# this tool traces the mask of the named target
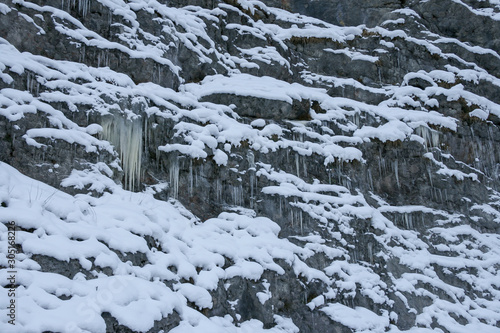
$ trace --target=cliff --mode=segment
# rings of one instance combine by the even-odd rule
[[[500,332],[500,2],[496,0],[347,1],[341,0],[174,0],[170,1],[122,0],[3,0],[0,4],[0,278],[6,297],[0,298],[0,331],[12,332]],[[16,306],[14,327],[8,306],[13,298]],[[15,298],[6,296],[15,285]]]

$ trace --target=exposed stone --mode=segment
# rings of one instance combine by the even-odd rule
[[[269,167],[296,177],[308,184],[332,184],[344,187],[353,195],[360,195],[370,207],[395,206],[424,206],[428,210],[445,211],[455,216],[456,221],[449,221],[439,214],[426,211],[387,211],[382,214],[399,228],[418,236],[434,253],[447,256],[434,246],[448,241],[427,233],[431,228],[461,223],[483,233],[500,234],[498,216],[472,206],[489,203],[500,189],[500,136],[498,112],[490,112],[481,120],[477,111],[498,107],[500,66],[500,22],[478,14],[455,1],[343,0],[265,0],[264,4],[314,17],[339,26],[361,26],[362,33],[342,42],[325,37],[310,38],[295,36],[280,43],[269,34],[264,37],[240,31],[230,25],[242,24],[250,30],[263,22],[290,30],[293,25],[259,7],[252,11],[236,1],[196,0],[159,1],[172,7],[199,6],[210,9],[219,8],[217,19],[200,18],[215,45],[199,37],[196,47],[169,33],[165,17],[154,11],[137,10],[142,35],[150,34],[169,47],[158,57],[132,56],[118,47],[128,44],[120,36],[133,24],[98,1],[90,1],[85,13],[72,1],[32,1],[62,10],[91,32],[117,46],[113,48],[84,43],[60,32],[59,18],[48,11],[38,11],[13,1],[3,1],[14,10],[0,14],[0,37],[21,51],[52,59],[79,63],[124,74],[147,92],[149,82],[168,88],[172,95],[181,91],[184,83],[201,81],[209,75],[247,73],[323,89],[327,96],[359,102],[349,117],[313,118],[338,111],[311,99],[293,99],[292,103],[242,94],[214,93],[201,97],[199,103],[230,105],[241,123],[249,124],[258,119],[283,129],[282,135],[269,136],[269,140],[279,142],[276,149],[265,152],[246,140],[233,145],[217,139],[200,149],[207,157],[193,157],[180,151],[159,149],[169,144],[185,144],[186,134],[178,131],[177,125],[182,122],[205,129],[210,125],[196,119],[193,104],[168,96],[163,104],[145,95],[138,99],[128,96],[100,96],[101,106],[75,102],[75,109],[67,103],[50,100],[49,91],[67,92],[71,87],[49,89],[28,67],[16,74],[10,67],[12,82],[0,81],[0,88],[25,90],[62,113],[82,128],[92,124],[105,125],[107,118],[134,116],[144,142],[137,179],[129,188],[135,190],[164,183],[169,184],[155,196],[163,200],[176,199],[202,222],[225,211],[248,209],[259,216],[269,217],[281,227],[280,236],[304,247],[296,237],[316,235],[326,240],[326,245],[345,249],[343,256],[331,257],[320,251],[306,260],[309,266],[322,270],[336,260],[344,260],[367,267],[387,285],[385,293],[390,302],[377,303],[361,294],[357,285],[352,290],[337,288],[333,301],[352,307],[361,306],[376,313],[393,312],[398,316],[390,323],[405,331],[417,326],[416,316],[434,301],[428,296],[402,293],[408,304],[391,290],[393,280],[413,271],[391,254],[380,240],[381,231],[372,225],[369,217],[348,216],[352,233],[344,233],[340,222],[332,218],[325,223],[315,215],[300,208],[301,197],[264,193],[262,188],[280,185],[257,171]],[[291,262],[282,261],[283,275],[267,270],[258,281],[237,277],[221,281],[212,293],[213,309],[198,309],[208,316],[230,315],[238,323],[253,319],[260,320],[267,329],[274,325],[274,313],[291,318],[301,332],[352,332],[320,311],[312,311],[305,305],[329,290],[320,280],[297,275]],[[32,128],[61,128],[50,114],[28,113],[14,123],[0,115],[0,158],[23,173],[69,193],[104,193],[88,184],[62,186],[63,181],[73,172],[87,170],[100,161],[110,168],[109,178],[127,187],[128,182],[124,159],[118,160],[120,149],[88,151],[83,146],[60,139],[36,138],[41,147],[31,146],[23,136]],[[418,110],[455,118],[456,131],[435,125],[412,123],[412,133],[403,140],[384,140],[353,135],[357,130],[387,124],[389,120],[371,112],[366,105],[383,107],[390,104],[404,110]],[[360,160],[327,159],[316,151],[286,144],[290,142],[323,144],[320,138],[302,133],[294,124],[300,123],[319,135],[350,137],[352,141],[339,141],[338,146],[356,148],[363,154]],[[35,254],[30,257],[39,264],[43,272],[55,272],[71,279],[79,272],[92,279],[94,273],[113,275],[112,269],[93,266],[88,270],[75,260],[63,262],[47,256]],[[474,297],[485,296],[454,272],[435,264],[434,271],[438,278]],[[253,57],[240,50],[267,47],[287,62],[260,58],[253,62],[256,66],[228,65],[236,59],[249,61]],[[175,312],[156,322],[148,332],[167,331],[177,326],[182,318]],[[150,264],[145,253],[117,253],[120,260],[141,267]],[[103,312],[107,332],[132,332],[107,312]],[[447,93],[454,87],[464,87],[481,106]],[[456,76],[449,66],[484,74],[482,78]],[[418,286],[442,299],[449,300],[449,295],[419,281]],[[454,80],[426,79],[418,76],[434,72],[452,75]],[[265,290],[263,282],[270,283],[270,298],[262,303],[256,294]],[[213,152],[216,148],[228,155],[227,163],[218,163]],[[406,87],[410,91],[404,103],[397,99],[395,91]],[[149,248],[157,248],[161,242],[153,235],[145,237]],[[198,45],[218,51],[198,57]],[[485,1],[464,1],[475,9],[486,6]],[[20,14],[37,18],[36,25],[20,18]],[[402,8],[415,11],[408,15],[393,11]],[[431,326],[447,331],[443,324],[433,322]],[[137,40],[154,44],[154,37]],[[154,110],[171,112],[170,118]],[[466,319],[457,316],[457,322],[467,324]],[[180,24],[175,31],[185,33]],[[101,112],[102,104],[109,108]]]

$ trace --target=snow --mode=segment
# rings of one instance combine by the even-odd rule
[[[423,156],[433,162],[436,165],[440,167],[441,168],[437,171],[437,175],[438,174],[444,175],[449,177],[453,177],[457,180],[461,181],[465,178],[469,178],[473,180],[474,181],[480,181],[478,180],[478,176],[476,173],[472,173],[472,172],[467,174],[459,170],[451,169],[449,168],[442,162],[437,161],[434,157],[432,153],[427,153]]]
[[[270,63],[275,62],[284,67],[290,68],[290,62],[283,57],[282,57],[275,47],[265,46],[267,47],[256,47],[249,49],[239,49],[242,55],[248,57],[252,60],[255,60],[263,62],[267,64],[272,64]]]
[[[1,220],[15,220],[19,227],[37,229],[36,233],[18,232],[18,240],[26,254],[35,253],[50,256],[63,262],[75,260],[88,269],[95,265],[92,274],[99,278],[89,280],[81,274],[71,279],[40,271],[40,267],[30,265],[28,257],[19,260],[20,299],[24,305],[19,309],[20,313],[38,313],[37,319],[19,323],[26,329],[33,327],[56,330],[66,330],[69,325],[98,332],[105,330],[100,315],[101,311],[109,311],[120,323],[140,331],[148,330],[154,321],[175,311],[181,314],[182,321],[177,330],[193,330],[204,322],[215,330],[223,322],[225,327],[233,330],[246,327],[262,330],[257,321],[243,323],[237,329],[230,320],[218,317],[208,318],[186,306],[188,301],[200,308],[210,308],[214,305],[209,291],[215,289],[219,280],[238,276],[257,281],[267,268],[283,274],[283,268],[273,262],[278,257],[292,263],[296,274],[311,280],[319,279],[340,289],[356,291],[378,303],[388,302],[383,291],[388,287],[369,268],[342,260],[348,254],[339,248],[338,257],[324,272],[308,267],[301,258],[306,258],[317,252],[327,251],[322,238],[317,236],[301,237],[307,246],[300,247],[277,237],[281,228],[266,218],[228,213],[200,224],[194,224],[169,203],[155,200],[149,194],[127,192],[115,185],[111,188],[112,192],[95,199],[85,194],[73,197],[24,176],[2,162],[0,166],[1,180],[0,193],[3,198],[9,192],[9,205],[0,210]],[[388,314],[376,314],[364,308],[352,308],[336,303],[327,303],[321,294],[308,305],[311,310],[319,308],[331,318],[356,331],[384,331],[388,326]],[[323,202],[334,199],[319,193],[333,190],[351,214],[357,211],[353,204],[345,205],[354,199],[347,188],[335,185],[307,184],[295,176],[259,170],[274,181],[294,183],[308,193],[303,199]],[[475,267],[484,271],[492,264],[491,259],[482,257],[483,263],[433,255],[426,253],[404,252],[400,261],[417,270],[433,264],[443,265],[450,268]],[[408,293],[416,289],[416,283],[404,284],[405,281],[424,281],[458,297],[463,297],[463,291],[421,274],[405,275],[394,281],[397,289]],[[433,228],[431,232],[443,235],[473,235],[486,246],[493,248],[500,245],[498,238],[489,239],[481,234],[462,227],[454,229]],[[141,267],[122,262],[116,251],[127,253],[141,252],[146,254],[152,264]],[[425,207],[389,207],[385,205],[378,209],[382,212],[424,212],[444,214]],[[153,235],[162,241],[163,253],[148,247],[141,235]],[[271,296],[268,282],[263,281],[263,291],[256,294],[263,305]],[[419,317],[422,324],[426,315],[442,317],[430,308]],[[177,280],[171,290],[157,279]],[[115,274],[106,278],[99,270],[108,266]],[[62,294],[78,296],[65,301],[52,296]],[[224,257],[230,258],[235,264],[223,270]],[[66,315],[69,320],[57,326],[55,317]],[[290,323],[281,328],[283,332],[295,332],[294,325]],[[491,283],[492,277],[484,276],[483,283]],[[180,282],[192,278],[195,284]],[[358,204],[365,205],[364,200],[358,196]],[[479,257],[472,250],[467,256]],[[496,319],[497,311],[487,315]],[[456,236],[447,242],[458,242]],[[176,271],[169,270],[170,266],[176,266]],[[466,280],[470,277],[458,275]]]
[[[4,4],[0,4],[0,14],[1,12],[4,16],[5,15],[11,11],[10,7],[7,6],[9,5]]]
[[[306,304],[311,310],[313,310],[317,307],[324,305],[325,301],[325,299],[323,295],[320,295],[311,300],[312,301]]]
[[[194,224],[169,203],[153,199],[152,194],[127,192],[115,185],[112,191],[99,198],[82,195],[74,197],[24,176],[4,163],[0,163],[0,192],[2,197],[9,192],[9,206],[0,210],[1,221],[15,221],[18,228],[37,229],[35,233],[17,231],[17,239],[25,254],[42,254],[64,262],[75,259],[95,276],[89,278],[77,273],[73,279],[42,271],[39,266],[28,265],[29,256],[18,256],[19,263],[17,269],[20,328],[28,331],[40,328],[45,330],[64,331],[71,327],[98,332],[105,332],[104,322],[100,316],[101,312],[110,312],[120,323],[138,331],[146,331],[152,327],[153,322],[176,311],[186,320],[190,321],[187,300],[200,308],[212,308],[212,297],[207,290],[213,290],[221,278],[240,276],[250,279],[258,279],[264,268],[284,272],[281,267],[273,262],[274,257],[293,261],[294,253],[303,253],[300,248],[277,236],[280,227],[266,218],[253,218],[233,213],[226,213],[203,224]],[[152,264],[141,267],[122,261],[116,252],[127,253],[144,252]],[[161,252],[149,247],[141,236],[155,234],[166,252]],[[295,327],[284,318],[279,321],[284,327],[276,332],[295,332]],[[224,259],[221,255],[232,258],[235,264],[223,270]],[[114,276],[105,276],[100,270],[106,266],[112,269]],[[177,281],[172,290],[158,279]],[[180,279],[191,279],[199,282],[195,284],[182,283]],[[217,320],[207,318],[196,311],[197,320]],[[67,300],[56,298],[62,293],[73,297]],[[0,327],[8,328],[4,315]],[[6,270],[2,270],[0,274],[6,282]],[[176,266],[176,274],[167,267]],[[54,320],[61,317],[68,318],[64,321]],[[1,243],[6,243],[6,238],[2,235]],[[205,280],[209,275],[213,285]],[[194,267],[201,267],[199,274]]]
[[[389,318],[386,316],[380,316],[373,312],[365,308],[357,307],[353,309],[338,303],[332,303],[322,309],[321,311],[325,312],[329,317],[336,321],[353,330],[353,332],[385,332],[387,327],[389,326]]]
[[[420,18],[420,15],[416,12],[413,10],[409,8],[402,8],[404,9],[399,9],[392,11],[395,13],[397,13],[409,16],[414,16],[418,18]]]
[[[263,304],[272,297],[272,293],[269,290],[271,284],[265,279],[264,278],[262,285],[263,283],[264,288],[265,288],[263,292],[260,292],[256,293],[257,298],[258,298],[260,303]]]
[[[371,126],[365,126],[355,131],[354,135],[363,138],[375,138],[380,140],[384,142],[387,141],[392,141],[403,140],[407,138],[412,132],[411,128],[405,124],[399,121],[391,121],[383,125],[375,128]]]
[[[374,63],[378,61],[379,59],[378,57],[367,55],[357,51],[353,51],[346,48],[347,49],[337,49],[335,50],[327,48],[328,49],[324,49],[324,51],[329,52],[336,54],[343,54],[347,56],[352,60],[356,60],[367,61]]]
[[[0,91],[0,115],[36,153],[58,140],[83,149],[96,160],[70,172],[60,185],[99,194],[70,195],[23,175],[4,163],[0,163],[0,207],[0,247],[7,247],[6,221],[17,222],[17,241],[24,251],[17,255],[19,327],[21,331],[106,331],[102,313],[109,312],[119,323],[139,332],[150,330],[155,322],[177,312],[182,322],[170,332],[299,332],[292,319],[273,314],[275,326],[266,330],[260,320],[239,321],[241,314],[208,317],[205,310],[214,308],[214,290],[238,277],[256,285],[255,297],[264,306],[269,306],[274,292],[267,274],[280,275],[291,269],[301,283],[322,282],[324,290],[303,306],[314,315],[319,311],[355,332],[400,332],[392,323],[398,315],[380,309],[397,307],[389,296],[393,292],[416,317],[418,326],[408,332],[433,332],[434,322],[451,332],[497,332],[496,324],[500,319],[498,271],[500,240],[497,234],[478,231],[472,222],[500,223],[499,200],[492,194],[488,203],[467,202],[461,214],[419,205],[393,206],[376,194],[364,195],[343,175],[327,184],[308,176],[304,156],[318,156],[318,167],[341,169],[343,162],[365,163],[362,146],[376,139],[384,142],[413,141],[425,147],[429,170],[462,186],[479,183],[485,174],[440,152],[443,133],[458,131],[458,116],[436,112],[441,100],[460,101],[475,109],[468,115],[486,123],[492,114],[500,117],[500,105],[472,91],[469,85],[484,82],[500,88],[500,79],[455,54],[442,52],[443,45],[451,44],[473,54],[500,57],[492,50],[439,36],[413,37],[400,29],[404,22],[420,19],[419,14],[407,8],[393,11],[405,17],[386,22],[387,27],[341,27],[275,8],[258,1],[242,0],[208,9],[195,6],[176,8],[154,1],[98,1],[111,10],[110,23],[122,31],[111,41],[99,35],[63,10],[26,1],[15,1],[20,18],[43,35],[42,18],[53,20],[56,30],[76,46],[118,51],[132,58],[147,59],[168,68],[181,85],[175,90],[151,82],[137,83],[126,75],[111,69],[104,53],[97,66],[52,59],[20,51],[0,37],[0,77],[5,84]],[[237,205],[206,221],[201,221],[176,202],[180,189],[178,160],[167,166],[167,179],[140,192],[131,192],[141,188],[143,145],[153,145],[147,133],[158,128],[159,119],[174,123],[172,135],[154,143],[160,156],[174,153],[240,172],[234,165],[236,149],[246,144],[256,153],[244,157],[255,176],[255,190],[279,204],[279,215],[297,233],[284,238],[277,222]],[[304,64],[290,64],[288,42],[309,40],[336,41],[337,49],[325,48],[324,52],[376,64],[402,40],[454,63],[435,70],[419,70],[390,85],[366,84],[354,79],[317,73]],[[236,106],[203,102],[214,93],[256,98],[266,102],[310,102],[309,120],[240,119]],[[180,68],[166,56],[182,44],[202,64],[209,64],[217,69],[201,81],[186,83]],[[262,46],[236,45],[231,50],[219,48],[209,30],[223,25],[231,33],[253,36]],[[46,271],[31,256],[47,255],[62,265],[78,265],[91,273],[66,277]],[[381,103],[371,104],[328,94],[330,87],[349,87],[384,97]],[[290,170],[279,170],[255,160],[257,156],[286,150]],[[347,47],[349,41],[375,33],[379,42],[376,57],[367,51]],[[252,74],[270,64],[280,68],[286,78],[299,65],[300,82]],[[147,33],[136,18],[144,12],[154,13],[161,37]],[[382,279],[373,263],[391,261],[403,268]],[[0,331],[8,330],[6,311],[7,297],[0,297]],[[498,15],[455,1],[475,14],[498,19]],[[75,118],[97,114],[101,121],[83,126]],[[156,200],[153,195],[168,187],[172,198],[169,202]],[[273,24],[250,17],[260,11],[273,15]],[[363,299],[374,308],[348,306],[356,296]],[[321,233],[305,234],[304,223],[316,223]],[[242,205],[242,186],[234,188],[234,202]],[[325,264],[315,269],[308,264],[317,257],[325,257]],[[88,1],[78,1],[79,14],[88,15]],[[27,78],[26,86],[10,85],[19,74]],[[472,291],[444,282],[447,274]],[[124,172],[123,185],[112,181],[113,172]],[[0,3],[1,15],[12,15],[13,7]],[[39,118],[37,128],[26,128],[25,119]],[[426,81],[426,88],[410,86],[413,79]],[[420,234],[415,225],[434,222]],[[356,233],[360,223],[367,224],[364,236]],[[0,265],[6,267],[7,255],[0,251]],[[5,287],[7,271],[1,269],[0,280]],[[147,259],[147,264],[134,263],[134,256]],[[411,303],[424,296],[425,307]],[[234,14],[241,22],[224,23]],[[235,309],[236,301],[228,300],[227,308]],[[344,297],[345,304],[337,303],[337,295]],[[102,162],[104,153],[114,162]],[[148,243],[146,235],[154,238],[155,244]],[[315,102],[322,112],[312,109]]]
[[[422,122],[455,130],[456,126],[452,118],[426,111],[428,107],[436,106],[437,100],[430,97],[444,94],[450,99],[463,98],[481,107],[471,115],[485,119],[489,113],[498,114],[500,107],[464,90],[460,85],[447,89],[432,86],[426,89],[424,94],[420,93],[423,104],[417,104],[408,96],[414,93],[400,88],[382,89],[384,93],[393,91],[393,104],[387,103],[379,107],[327,96],[325,90],[307,87],[297,83],[292,84],[269,77],[257,77],[232,70],[232,76],[215,75],[207,77],[199,84],[192,83],[181,86],[181,94],[150,84],[135,85],[129,78],[105,68],[97,70],[80,64],[61,63],[26,54],[20,54],[6,42],[1,44],[4,64],[13,72],[22,72],[26,68],[38,75],[37,83],[52,89],[69,88],[69,95],[54,91],[47,91],[40,94],[44,101],[51,102],[63,101],[74,110],[76,103],[92,105],[103,114],[113,113],[100,97],[102,92],[110,96],[119,94],[132,97],[141,94],[167,109],[150,109],[154,114],[175,119],[185,117],[199,121],[207,121],[218,126],[217,131],[201,132],[180,122],[176,127],[179,135],[184,133],[186,144],[179,143],[162,145],[159,149],[166,152],[177,151],[195,158],[205,158],[213,154],[219,164],[225,165],[225,158],[213,144],[222,143],[238,146],[241,141],[249,140],[254,148],[267,152],[281,148],[290,147],[304,154],[319,153],[325,157],[325,164],[337,159],[348,160],[361,160],[360,152],[350,147],[340,148],[335,142],[339,138],[323,136],[324,143],[318,145],[307,141],[300,144],[286,140],[275,141],[261,139],[267,134],[254,131],[237,122],[219,107],[201,105],[195,100],[214,93],[232,94],[283,101],[291,104],[295,100],[307,99],[318,102],[327,111],[326,115],[311,113],[313,117],[321,121],[338,121],[346,118],[353,113],[345,109],[354,109],[356,113],[365,112],[383,117],[393,125],[383,124],[378,128],[354,129],[356,138],[368,139],[377,138],[383,141],[402,141],[411,137],[410,129],[419,128]],[[172,9],[167,10],[159,4],[150,4],[163,15],[164,19],[184,27],[186,34],[193,34],[213,45],[206,31],[206,25],[202,18],[217,22],[217,16],[225,12],[218,9],[208,10]],[[111,149],[104,143],[100,143],[81,134],[77,137],[61,130],[57,133],[52,129],[29,133],[25,138],[32,146],[43,147],[37,138],[63,140],[84,145],[87,151],[96,151],[100,149]],[[280,19],[291,22],[305,22],[316,28],[315,33],[305,34],[306,28],[296,26],[294,36],[310,36],[321,37],[321,29],[338,32],[346,36],[362,32],[350,27],[344,28],[328,25],[319,21],[272,9]],[[280,57],[277,48],[258,48],[240,49],[241,56],[265,62],[274,61],[288,68],[290,66]],[[5,101],[1,112],[12,120],[18,120],[27,112],[35,112],[33,106],[19,108],[16,104],[38,103],[18,99],[15,104]],[[138,1],[131,7],[118,7],[114,4],[106,4],[121,11],[115,15],[123,15],[137,29],[134,11],[150,8]],[[277,26],[256,22],[254,26],[259,36],[272,36],[282,41],[288,37],[276,37],[283,33]],[[128,176],[128,184],[140,174],[137,161],[138,154],[133,153],[134,159],[127,162],[133,170],[122,166]],[[340,49],[331,52],[342,52],[352,57],[374,62],[378,58]],[[200,52],[200,61],[207,61],[208,51],[182,37],[184,41]],[[432,81],[442,79],[442,74],[420,72],[419,77]],[[398,110],[392,106],[405,106],[410,101],[412,106],[422,107],[423,111]],[[357,81],[331,78],[335,84],[346,84],[361,85]],[[57,115],[57,121],[70,128],[75,126]],[[42,12],[49,10],[23,2],[24,5]],[[186,109],[197,108],[188,112],[168,101],[180,102]],[[90,83],[83,85],[74,84],[75,78],[81,78]],[[459,71],[456,75],[471,77],[475,73]],[[66,13],[54,9],[50,11],[66,19]],[[176,28],[168,31],[180,38]],[[327,79],[311,73],[311,78]],[[251,5],[266,8],[262,3],[255,3]],[[3,95],[8,96],[9,91],[2,91]],[[3,78],[9,80],[7,74],[3,73]],[[227,59],[219,54],[217,59]],[[490,76],[484,79],[495,81]],[[395,122],[395,117],[404,123]],[[14,64],[11,59],[18,59]],[[44,81],[40,77],[50,79]]]

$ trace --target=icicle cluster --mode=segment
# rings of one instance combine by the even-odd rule
[[[102,124],[103,129],[102,134],[102,138],[112,143],[118,151],[124,173],[124,187],[130,190],[133,190],[137,188],[141,176],[142,142],[142,129],[141,118],[137,117],[133,119],[128,119],[118,116],[105,119]]]

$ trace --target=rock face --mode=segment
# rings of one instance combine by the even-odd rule
[[[500,6],[497,1],[427,0],[423,1],[245,0],[108,1],[104,0],[4,1],[0,5],[0,159],[27,176],[53,187],[42,187],[48,197],[14,190],[9,179],[2,181],[0,221],[16,220],[19,229],[20,271],[19,289],[26,301],[39,302],[35,286],[57,300],[39,305],[40,318],[32,325],[19,313],[19,325],[23,331],[147,332],[212,330],[294,332],[500,331]],[[92,323],[75,317],[72,328],[57,326],[48,314],[94,296],[73,287],[62,289],[36,283],[47,278],[49,273],[93,287],[124,276],[134,286],[162,285],[158,303],[144,308],[150,316],[130,321],[117,298],[93,309]],[[112,200],[134,207],[136,227],[126,213],[113,215],[105,209]],[[37,222],[16,214],[15,201],[30,207],[40,200]],[[61,236],[78,249],[61,256],[46,249]],[[58,200],[74,208],[77,218],[51,202],[50,191],[67,192]],[[166,311],[161,302],[173,295],[182,299]],[[6,176],[26,180],[12,171],[1,171]],[[99,256],[99,250],[112,258],[113,264]],[[82,243],[96,241],[90,252]],[[234,243],[234,251],[217,246]]]

